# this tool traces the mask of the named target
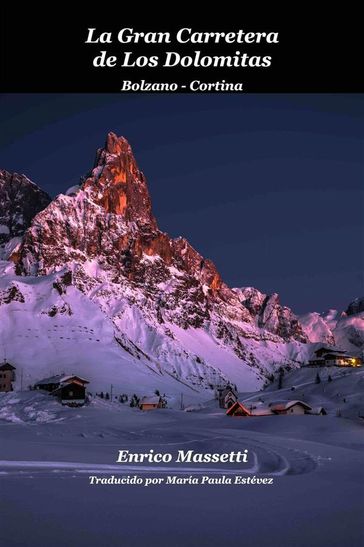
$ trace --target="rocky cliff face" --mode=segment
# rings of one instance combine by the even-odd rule
[[[285,339],[292,337],[302,342],[306,342],[307,338],[297,318],[289,308],[280,304],[278,294],[267,295],[251,287],[234,290],[239,296],[240,302],[247,308],[254,319],[257,327],[267,330]]]
[[[0,252],[5,255],[7,249],[11,250],[11,245],[9,245],[12,239],[21,237],[29,226],[32,220],[38,212],[42,210],[50,203],[51,199],[48,195],[32,182],[24,175],[16,173],[11,173],[5,170],[0,170]]]
[[[183,238],[173,239],[159,229],[152,212],[151,202],[145,178],[139,170],[127,140],[109,132],[104,148],[98,149],[94,167],[77,188],[65,195],[61,194],[34,217],[20,244],[10,255],[18,279],[31,277],[49,279],[54,291],[40,314],[71,316],[78,313],[74,303],[68,297],[74,289],[96,305],[112,324],[117,342],[124,351],[161,371],[192,385],[210,385],[230,379],[235,381],[253,374],[260,381],[281,363],[295,364],[300,360],[298,355],[307,339],[297,319],[289,308],[281,306],[277,294],[268,296],[254,289],[232,289],[224,283],[212,261],[203,257]]]

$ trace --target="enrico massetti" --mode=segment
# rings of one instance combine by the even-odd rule
[[[232,451],[228,453],[199,453],[192,450],[185,451],[183,450],[179,450],[174,460],[175,463],[248,463],[248,450],[246,449],[240,451]],[[116,463],[170,463],[173,459],[173,455],[170,453],[160,453],[156,452],[152,449],[146,453],[133,453],[125,449],[123,450],[119,450]]]

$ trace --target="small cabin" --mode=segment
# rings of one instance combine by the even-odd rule
[[[234,403],[238,401],[238,396],[235,390],[230,386],[226,386],[225,388],[218,388],[218,395],[219,407],[222,408],[227,409],[231,407]]]
[[[312,409],[310,406],[302,401],[297,400],[295,401],[290,401],[279,403],[271,403],[270,406],[271,409],[274,414],[293,415],[301,415],[308,414]]]
[[[86,386],[78,381],[63,382],[52,394],[58,397],[61,403],[61,404],[71,406],[80,406],[86,402]]]
[[[145,411],[153,410],[166,407],[162,398],[162,397],[155,395],[153,396],[145,396],[140,400],[139,405],[139,409]]]
[[[0,367],[0,392],[6,392],[13,391],[13,383],[15,380],[15,367],[10,364],[4,360],[3,364]]]
[[[86,401],[86,386],[89,382],[81,377],[74,375],[59,375],[41,380],[34,385],[34,389],[39,390],[44,390],[57,397],[61,403],[61,404],[71,406],[82,406]]]
[[[227,410],[226,415],[229,416],[240,417],[249,416],[251,415],[250,410],[246,407],[245,407],[241,402],[237,401]]]
[[[313,408],[308,412],[308,414],[315,415],[327,415],[327,412],[325,408],[321,406]]]

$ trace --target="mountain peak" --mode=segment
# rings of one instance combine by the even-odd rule
[[[127,152],[131,152],[131,148],[127,140],[123,136],[119,137],[113,132],[109,132],[107,135],[105,145],[105,149],[109,154],[118,155]]]
[[[157,229],[157,223],[152,213],[151,200],[144,175],[139,169],[128,141],[123,137],[118,137],[114,132],[108,132],[105,147],[97,150],[94,168],[84,181],[82,187],[90,196],[93,201],[104,208],[106,212],[123,216],[127,222],[136,222],[139,226],[147,225],[153,229]]]

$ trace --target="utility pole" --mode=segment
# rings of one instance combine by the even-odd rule
[[[110,396],[111,404],[113,401],[113,386],[111,383]]]

